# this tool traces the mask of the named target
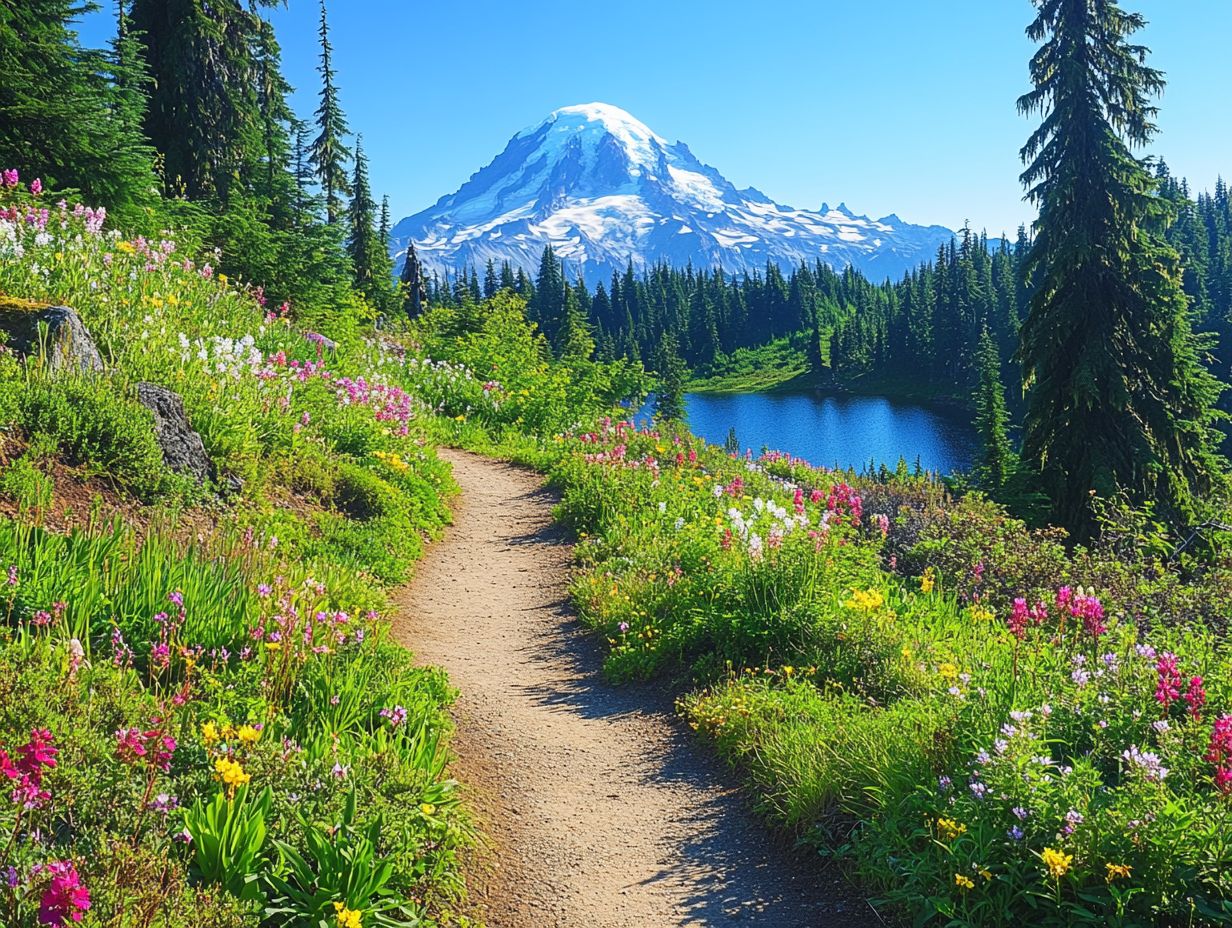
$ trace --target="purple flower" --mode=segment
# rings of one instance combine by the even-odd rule
[[[1024,832],[1019,826],[1015,825],[1008,830],[1007,835],[1009,837],[1014,841],[1021,841],[1024,837]]]
[[[1029,814],[1028,810],[1020,806],[1017,806],[1012,809],[1012,812],[1020,821],[1024,821],[1028,818]]]

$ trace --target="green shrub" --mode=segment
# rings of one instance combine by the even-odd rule
[[[53,440],[67,463],[86,466],[91,470],[108,475],[143,497],[153,497],[165,486],[166,478],[162,452],[155,438],[152,414],[110,381],[102,378],[69,377],[55,380],[35,379],[28,384],[21,398],[20,423],[27,433],[34,437],[45,436]]]
[[[16,502],[24,510],[41,510],[50,505],[54,488],[54,482],[51,477],[40,471],[29,454],[16,460],[0,473],[0,494]]]

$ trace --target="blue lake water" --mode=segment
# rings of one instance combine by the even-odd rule
[[[877,396],[831,395],[814,392],[794,393],[690,394],[686,397],[687,423],[693,433],[721,446],[734,426],[741,449],[752,449],[755,455],[765,448],[787,452],[818,466],[862,467],[871,461],[893,467],[901,457],[913,466],[917,459],[925,469],[945,473],[969,469],[977,453],[978,440],[968,416]]]

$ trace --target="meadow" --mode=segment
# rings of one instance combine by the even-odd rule
[[[733,456],[672,426],[636,428],[611,409],[649,386],[638,364],[554,359],[512,293],[376,328],[358,305],[312,320],[217,272],[195,242],[130,238],[108,229],[102,211],[53,201],[14,180],[0,196],[0,290],[8,307],[71,304],[96,339],[107,369],[103,376],[67,375],[0,353],[0,490],[14,515],[1,520],[0,770],[12,789],[0,812],[4,904],[17,925],[379,925],[460,923],[460,859],[473,833],[448,770],[450,685],[389,639],[386,595],[447,521],[453,484],[433,448],[450,444],[513,459],[544,471],[562,496],[557,515],[578,541],[574,605],[607,647],[606,672],[613,682],[656,678],[681,692],[679,707],[702,743],[740,769],[767,820],[842,862],[888,906],[922,925],[1227,924],[1232,918],[1227,860],[1232,789],[1232,657],[1223,635],[1232,562],[1217,544],[1172,557],[1176,542],[1140,512],[1109,502],[1100,543],[1070,550],[1056,531],[1030,529],[978,495],[905,467],[862,474],[826,471],[782,455]],[[167,471],[134,388],[146,380],[177,391],[218,472],[204,487]],[[58,505],[67,476],[95,494],[85,512]]]

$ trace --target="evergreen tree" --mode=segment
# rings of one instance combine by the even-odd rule
[[[141,42],[145,64],[152,81],[144,132],[163,158],[164,183],[167,191],[194,199],[214,198],[226,203],[237,179],[250,184],[261,169],[265,147],[260,95],[262,67],[260,58],[274,51],[268,43],[268,29],[257,10],[276,5],[277,0],[220,0],[207,4],[189,0],[132,0],[130,26]]]
[[[341,107],[332,60],[332,46],[329,40],[326,3],[322,0],[319,33],[321,53],[318,71],[321,75],[322,83],[316,117],[318,134],[312,145],[311,160],[322,191],[327,222],[333,225],[342,214],[344,207],[344,198],[352,193],[346,175],[346,166],[351,157],[343,142],[349,129]]]
[[[90,200],[126,216],[150,202],[154,182],[153,153],[140,132],[147,76],[122,15],[120,32],[110,55],[81,47],[72,26],[83,10],[82,4],[69,0],[23,0],[0,4],[0,165],[19,168],[27,181],[39,177],[47,188],[76,187]]]
[[[376,215],[376,206],[371,193],[368,175],[368,162],[362,146],[362,135],[356,139],[353,176],[351,180],[352,198],[348,207],[348,233],[346,249],[352,263],[356,288],[365,294],[374,306],[380,301],[374,285],[379,279],[380,270],[375,263],[378,259],[379,246],[375,227]]]
[[[985,327],[981,334],[976,362],[980,384],[974,396],[976,430],[981,440],[983,452],[979,470],[980,479],[990,488],[1003,487],[1012,469],[1012,452],[1008,436],[1008,417],[1001,377],[1001,358],[989,329]]]
[[[557,353],[559,357],[568,359],[589,360],[595,352],[595,342],[586,313],[582,308],[582,293],[566,284],[563,322],[558,338]]]
[[[1044,122],[1023,147],[1024,185],[1040,212],[1024,267],[1034,289],[1018,352],[1030,394],[1024,434],[1024,457],[1042,472],[1055,519],[1081,540],[1094,533],[1090,494],[1108,497],[1124,488],[1137,503],[1156,502],[1169,517],[1193,518],[1196,495],[1210,489],[1219,472],[1213,409],[1222,387],[1199,363],[1199,343],[1191,330],[1176,252],[1158,234],[1170,211],[1156,192],[1156,183],[1128,147],[1145,145],[1155,134],[1153,97],[1165,87],[1162,74],[1144,63],[1148,50],[1128,40],[1145,23],[1140,15],[1124,11],[1115,0],[1035,0],[1039,12],[1027,35],[1042,45],[1030,63],[1034,89],[1018,101],[1022,113],[1041,112]]]
[[[415,249],[414,242],[409,241],[404,262],[400,277],[403,311],[413,319],[422,313],[428,302],[428,297],[423,270]],[[434,284],[433,288],[434,292],[439,292],[440,284]]]
[[[684,394],[687,375],[687,368],[680,357],[675,335],[669,331],[662,335],[654,355],[654,371],[657,379],[655,409],[656,419],[660,421],[682,421],[685,415]]]

